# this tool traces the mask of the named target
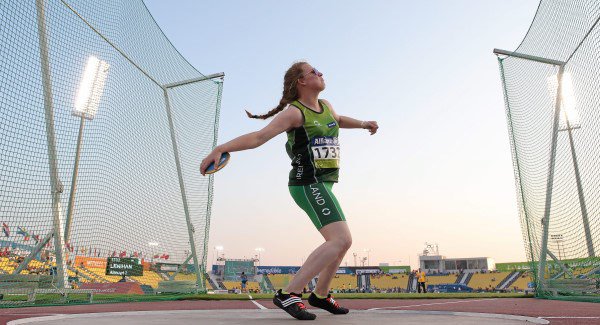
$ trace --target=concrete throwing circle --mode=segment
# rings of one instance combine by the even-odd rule
[[[197,324],[201,322],[209,322],[214,325],[238,324],[242,323],[246,325],[255,324],[280,324],[284,322],[297,322],[292,317],[280,310],[245,310],[192,310],[117,312],[81,314],[64,314],[15,320],[8,322],[8,325],[29,324],[41,323],[46,324],[78,324],[95,325],[117,323],[122,325],[139,324]],[[374,323],[378,325],[389,324],[473,324],[522,324],[526,323],[543,324],[549,324],[546,320],[538,318],[512,315],[438,311],[386,310],[352,310],[348,315],[333,315],[321,310],[310,310],[316,313],[318,324],[359,324]]]

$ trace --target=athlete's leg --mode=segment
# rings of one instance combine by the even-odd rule
[[[329,293],[330,287],[331,282],[337,271],[341,263],[346,252],[345,252],[332,263],[325,268],[319,274],[317,285],[314,292],[320,296],[325,296]]]
[[[347,250],[341,252],[339,256],[335,260],[319,273],[319,279],[317,283],[317,286],[315,290],[316,294],[322,296],[326,296],[329,292],[331,282],[337,271],[347,251]],[[336,222],[339,223],[344,223],[346,230],[348,227],[346,222]],[[348,228],[348,235],[350,232]]]
[[[331,265],[337,262],[336,271],[341,261],[340,256],[344,256],[345,252],[349,249],[352,243],[351,235],[348,227],[345,221],[338,221],[326,225],[319,230],[326,241],[311,253],[301,268],[288,285],[285,291],[290,292],[295,292],[300,293],[306,284],[314,277],[330,265],[330,269],[334,269]],[[329,292],[326,286],[324,291]]]

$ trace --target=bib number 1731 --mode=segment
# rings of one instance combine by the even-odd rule
[[[339,142],[337,137],[329,136],[324,136],[322,137],[316,137],[312,139],[311,144],[313,159],[316,168],[339,168],[340,150]]]

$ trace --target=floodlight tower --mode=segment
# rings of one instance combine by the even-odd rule
[[[255,250],[258,254],[258,264],[260,267],[261,259],[261,252],[264,252],[265,250],[265,249],[261,247],[257,247],[256,249],[255,247]]]
[[[366,262],[367,260],[367,266],[370,266],[370,252],[373,250],[369,248],[365,248],[364,251],[365,252],[367,253],[367,257]]]
[[[224,247],[222,245],[218,245],[214,247],[214,257],[213,255],[214,260],[213,265],[216,265],[217,260],[219,256],[218,256],[220,252],[224,250]]]
[[[69,244],[76,191],[80,155],[83,142],[83,132],[86,119],[92,121],[97,112],[106,81],[109,65],[107,62],[101,60],[94,56],[90,56],[87,61],[76,97],[73,110],[72,115],[80,117],[80,124],[76,150],[75,161],[73,170],[67,214],[65,225],[64,238],[65,242]]]

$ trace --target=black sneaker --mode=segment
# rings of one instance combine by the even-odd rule
[[[339,306],[338,301],[337,303],[329,293],[326,298],[320,299],[312,292],[308,299],[309,305],[316,307],[326,310],[333,314],[346,314],[350,311],[346,308]]]
[[[295,318],[301,320],[314,320],[316,317],[316,315],[309,312],[307,310],[301,299],[303,295],[293,293],[287,294],[283,294],[280,288],[275,295],[273,299],[273,303],[277,306],[282,309]]]

